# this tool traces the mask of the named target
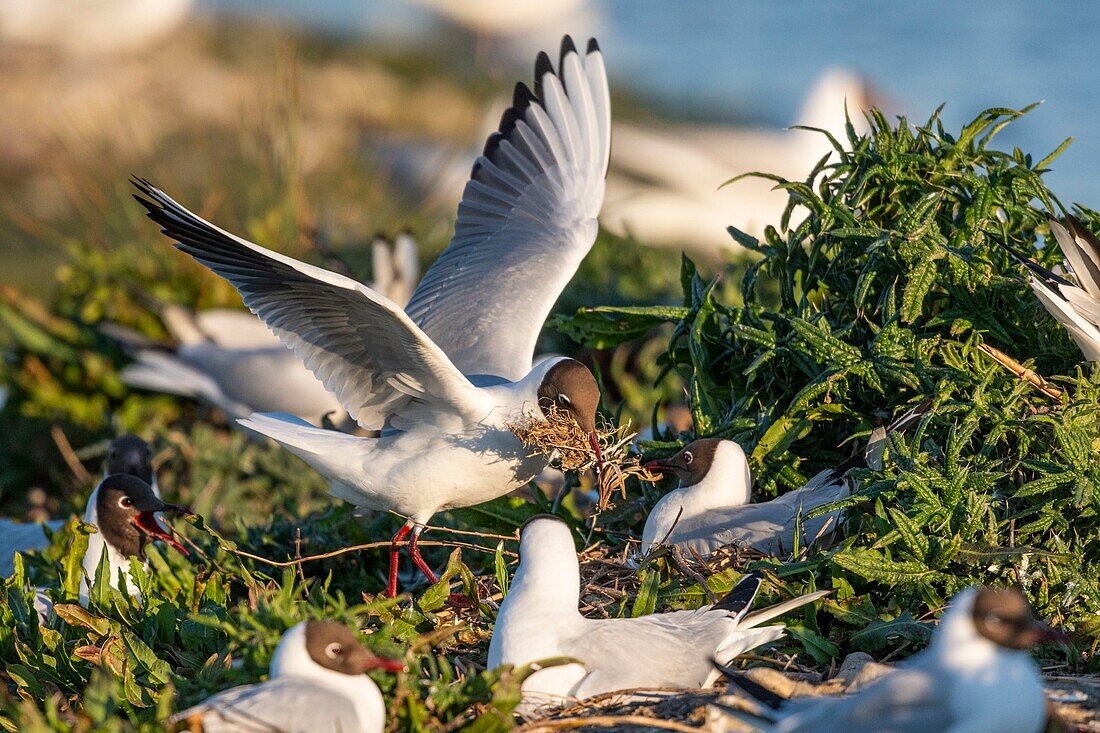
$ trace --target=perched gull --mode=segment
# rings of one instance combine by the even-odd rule
[[[929,647],[902,663],[898,668],[855,694],[843,698],[817,697],[801,698],[782,705],[772,720],[755,718],[743,712],[728,710],[732,715],[762,731],[773,733],[964,733],[1039,733],[1044,730],[1047,714],[1040,673],[1028,650],[1038,643],[1061,636],[1034,618],[1026,598],[1016,589],[968,588],[957,595],[944,615]]]
[[[1066,327],[1088,361],[1100,361],[1100,241],[1081,222],[1071,215],[1067,215],[1064,225],[1052,217],[1048,217],[1050,227],[1067,263],[1071,268],[1076,284],[1027,259],[1017,258],[1033,272],[1030,281],[1033,291],[1051,315]]]
[[[278,441],[330,479],[332,494],[365,508],[393,511],[409,518],[392,543],[388,594],[396,593],[398,542],[412,530],[409,555],[430,581],[436,577],[416,548],[424,524],[439,510],[482,503],[520,488],[547,466],[545,458],[532,457],[506,425],[552,403],[576,419],[598,453],[595,415],[600,393],[591,372],[575,359],[551,358],[531,367],[536,340],[550,308],[594,242],[610,146],[609,97],[602,55],[593,39],[581,55],[567,36],[563,41],[557,72],[544,52],[535,61],[535,92],[517,83],[512,105],[475,163],[458,214],[454,239],[424,276],[406,309],[350,278],[297,261],[234,236],[197,217],[146,181],[136,181],[149,215],[180,248],[237,286],[247,306],[270,326],[366,430],[382,430],[379,438],[349,436],[279,414],[256,414],[241,423]]]
[[[174,353],[162,349],[142,348],[137,351],[134,362],[122,370],[122,380],[131,386],[199,399],[219,408],[233,419],[245,418],[254,412],[284,412],[318,424],[329,414],[334,423],[341,424],[348,416],[338,398],[319,381],[264,323],[245,311],[222,309],[193,313],[177,305],[163,307],[162,319],[179,344]],[[378,236],[373,243],[373,289],[401,306],[408,300],[419,279],[419,266],[416,242],[408,233],[401,233],[392,242]]]
[[[155,515],[160,512],[188,515],[193,514],[187,507],[166,503],[155,494],[149,484],[137,477],[129,474],[112,474],[103,479],[89,497],[84,520],[96,526],[99,531],[88,536],[89,543],[83,560],[84,576],[80,592],[81,602],[87,601],[89,579],[94,580],[104,553],[107,558],[110,584],[117,589],[119,572],[129,577],[129,566],[135,559],[144,564],[144,547],[150,540],[163,540],[183,553],[188,553],[160,523]],[[130,582],[129,590],[132,595],[139,595],[138,588]]]
[[[65,526],[67,520],[50,520],[43,524],[18,522],[0,518],[0,577],[10,576],[14,569],[13,558],[15,553],[43,549],[50,544],[43,527],[54,533]],[[148,444],[136,436],[124,435],[113,440],[108,449],[104,477],[114,474],[130,474],[149,484],[156,497],[161,497],[152,465],[152,454]]]
[[[557,657],[572,657],[581,662],[539,670],[522,684],[525,705],[532,709],[544,704],[558,704],[572,698],[581,699],[611,691],[658,687],[697,688],[711,685],[720,675],[711,662],[714,658],[724,663],[753,648],[784,636],[783,626],[759,626],[766,621],[827,595],[828,591],[814,593],[748,614],[761,580],[752,573],[741,580],[728,595],[712,607],[625,619],[587,619],[579,613],[580,573],[573,538],[567,525],[555,516],[542,515],[529,520],[520,531],[520,563],[496,620],[488,656],[489,669],[505,664],[522,665]]]
[[[106,556],[108,576],[107,581],[112,588],[119,589],[120,573],[128,578],[131,562],[145,563],[144,548],[150,540],[163,540],[186,554],[186,550],[165,530],[156,517],[157,512],[192,514],[187,508],[163,502],[146,482],[133,475],[122,473],[109,475],[100,482],[89,498],[84,520],[96,526],[98,531],[88,536],[88,545],[82,560],[83,575],[79,591],[80,604],[88,604],[90,582],[94,582],[98,568]],[[36,591],[35,609],[44,621],[50,614],[53,602],[43,588]],[[127,582],[128,592],[135,597],[141,593],[135,584]]]
[[[385,728],[386,711],[383,698],[377,686],[364,672],[375,669],[398,672],[405,670],[404,663],[376,656],[362,646],[354,633],[342,624],[312,620],[299,623],[284,633],[271,660],[269,678],[266,682],[229,689],[173,716],[171,723],[188,725],[187,730],[200,730],[206,733],[257,733],[275,731],[286,733],[381,733]]]
[[[766,502],[750,504],[752,482],[748,462],[741,447],[733,441],[714,438],[695,440],[671,458],[647,462],[646,468],[654,472],[671,473],[679,479],[679,487],[661,498],[647,517],[642,537],[641,551],[647,553],[660,545],[674,545],[682,550],[708,556],[721,547],[731,545],[747,546],[772,555],[789,554],[797,545],[808,546],[834,532],[842,518],[839,510],[808,518],[804,516],[813,510],[846,498],[856,486],[856,481],[848,475],[852,469],[868,466],[880,468],[886,435],[903,432],[918,422],[932,404],[927,400],[904,414],[888,427],[875,429],[864,453],[812,477],[804,486]]]

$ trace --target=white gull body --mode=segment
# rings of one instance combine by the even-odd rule
[[[977,590],[972,588],[957,594],[943,617],[928,648],[902,663],[899,667],[857,693],[843,698],[804,697],[784,705],[779,712],[781,717],[772,725],[759,725],[756,729],[773,733],[991,733],[1042,733],[1046,723],[1046,706],[1039,669],[1027,650],[1006,648],[979,634],[972,617]]]
[[[792,553],[796,546],[808,546],[836,528],[841,518],[839,510],[810,518],[804,516],[817,508],[849,496],[853,483],[845,475],[848,467],[824,470],[809,480],[806,485],[766,502],[750,503],[752,481],[747,460],[741,447],[733,441],[721,440],[718,445],[713,461],[702,480],[687,486],[681,486],[661,498],[647,517],[641,541],[641,552],[648,552],[662,544],[675,546],[684,551],[706,557],[725,546],[749,547],[776,556]]]
[[[521,531],[520,564],[495,623],[488,658],[489,669],[506,664],[518,666],[558,657],[573,657],[582,663],[545,668],[526,679],[522,687],[526,712],[611,691],[659,687],[698,688],[711,685],[719,675],[711,660],[726,662],[755,647],[784,636],[783,626],[759,626],[765,621],[824,596],[827,592],[814,593],[751,614],[747,611],[759,585],[759,579],[749,575],[718,606],[624,619],[587,619],[579,613],[580,572],[570,528],[555,517],[545,516],[530,520]]]
[[[276,649],[270,665],[270,677],[266,682],[233,688],[217,694],[201,703],[174,716],[172,721],[189,723],[198,720],[204,733],[264,733],[277,730],[286,733],[380,733],[385,729],[385,704],[377,685],[366,674],[348,674],[323,667],[311,657],[306,644],[306,622],[301,622],[285,632]]]
[[[216,309],[194,313],[174,304],[163,308],[162,319],[180,345],[174,352],[148,348],[138,349],[134,362],[121,371],[122,380],[131,386],[199,399],[219,408],[234,420],[247,417],[254,412],[278,412],[290,414],[318,424],[327,414],[334,423],[341,424],[348,416],[337,398],[264,323],[248,312],[228,309]],[[374,240],[372,253],[374,282],[370,287],[401,306],[408,300],[419,279],[419,267],[416,241],[409,235],[403,233],[390,242],[381,238]]]

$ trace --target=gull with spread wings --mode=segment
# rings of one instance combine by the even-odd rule
[[[425,523],[438,511],[482,503],[521,487],[547,466],[544,458],[531,456],[507,426],[534,408],[546,411],[553,405],[575,418],[599,456],[595,419],[600,391],[589,369],[573,359],[552,358],[531,367],[536,340],[550,309],[595,241],[610,147],[610,97],[602,55],[593,39],[582,54],[566,36],[556,70],[545,52],[536,61],[534,90],[517,83],[511,106],[474,165],[460,205],[453,240],[422,279],[405,310],[357,281],[293,259],[234,236],[191,213],[146,180],[134,180],[149,215],[178,248],[233,283],[245,302],[335,395],[362,428],[381,432],[376,439],[321,429],[283,414],[254,414],[241,423],[279,442],[330,479],[332,494],[366,508],[393,511],[409,518],[391,544],[388,595],[396,594],[398,543],[411,531],[409,554],[426,578],[436,577],[415,546]]]

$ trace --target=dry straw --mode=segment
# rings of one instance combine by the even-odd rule
[[[587,435],[569,413],[551,404],[546,415],[542,410],[528,410],[518,422],[505,424],[531,452],[530,456],[542,455],[548,458],[550,465],[567,472],[580,472],[596,466],[596,455]],[[641,467],[638,456],[630,454],[630,444],[636,433],[629,432],[629,423],[618,427],[602,422],[596,429],[603,461],[597,472],[599,500],[597,510],[602,511],[610,506],[611,496],[618,492],[624,499],[626,495],[626,478],[633,475],[644,481],[655,482],[660,478]]]

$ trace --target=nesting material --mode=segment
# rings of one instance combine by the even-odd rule
[[[548,415],[544,416],[541,410],[529,410],[518,422],[505,424],[531,452],[531,456],[543,455],[548,458],[550,465],[566,472],[580,472],[596,466],[596,455],[590,443],[588,434],[583,431],[573,417],[555,405],[550,405]],[[617,427],[602,422],[596,429],[602,457],[602,463],[597,473],[599,500],[597,510],[602,511],[609,506],[613,495],[617,493],[625,498],[625,482],[627,477],[634,476],[644,481],[655,482],[660,477],[645,470],[640,464],[638,456],[631,454],[629,448],[635,434],[629,431],[629,424]]]

